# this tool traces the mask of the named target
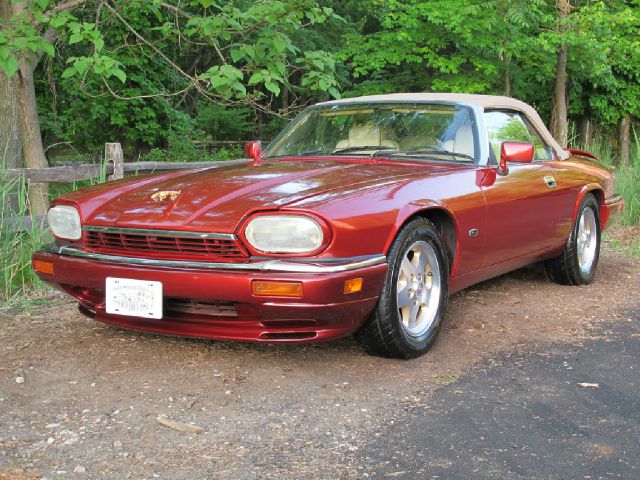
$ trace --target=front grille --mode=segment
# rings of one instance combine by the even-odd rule
[[[201,301],[173,298],[165,299],[164,308],[165,313],[186,313],[201,316],[232,317],[237,317],[238,313],[234,303],[207,301]]]
[[[117,231],[100,230],[102,231],[85,230],[84,242],[87,249],[93,251],[103,253],[112,253],[116,252],[133,254],[140,253],[150,254],[156,258],[170,258],[199,257],[219,261],[228,261],[245,259],[249,256],[235,238],[201,238],[197,236],[181,236],[177,234],[168,235],[162,232],[127,233],[124,228]]]

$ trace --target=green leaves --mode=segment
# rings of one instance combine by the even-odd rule
[[[248,85],[255,85],[259,83],[263,82],[264,78],[263,74],[260,72],[255,72],[250,78],[248,82]]]
[[[95,55],[82,57],[70,57],[66,62],[71,65],[64,70],[61,76],[63,78],[68,78],[77,75],[84,76],[88,73],[91,72],[108,79],[114,76],[124,84],[127,77],[125,71],[121,68],[122,66],[120,62],[106,55],[101,55],[96,53]]]
[[[118,68],[114,68],[111,73],[116,77],[123,83],[125,83],[126,79],[126,75],[124,71]]]
[[[208,8],[214,5],[215,4],[215,0],[198,0],[198,2],[202,7],[207,8]]]
[[[242,95],[246,94],[246,88],[241,81],[243,80],[244,76],[243,72],[234,66],[224,64],[226,65],[210,67],[207,71],[200,75],[200,79],[208,81],[211,88],[218,93],[230,98],[236,95]]]
[[[72,45],[80,42],[83,41],[84,37],[81,33],[75,33],[71,35],[69,39],[69,44]]]
[[[301,85],[313,91],[326,92],[335,98],[341,98],[338,89],[338,83],[335,74],[335,70],[336,62],[333,56],[323,51],[306,51],[303,58],[298,59],[297,63],[301,65],[305,72],[302,78]]]
[[[78,71],[76,67],[74,66],[73,66],[66,68],[63,72],[60,78],[68,78],[75,75]]]
[[[12,77],[17,71],[19,67],[18,62],[16,58],[12,56],[6,58],[0,58],[0,67],[5,73],[8,77]]]

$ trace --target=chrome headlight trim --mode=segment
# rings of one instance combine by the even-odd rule
[[[323,229],[319,222],[309,215],[297,214],[262,214],[254,217],[247,223],[244,229],[244,236],[248,244],[255,250],[269,254],[303,254],[317,251],[322,247],[325,239]]]

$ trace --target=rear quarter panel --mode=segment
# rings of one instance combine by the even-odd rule
[[[604,200],[615,193],[615,177],[611,170],[598,161],[575,155],[573,155],[566,160],[549,162],[550,166],[557,168],[557,178],[574,191],[575,200],[570,214],[559,223],[559,233],[566,240],[575,221],[579,207],[586,194],[591,193],[595,196],[603,211]],[[605,228],[606,218],[600,215],[604,221],[602,227]]]

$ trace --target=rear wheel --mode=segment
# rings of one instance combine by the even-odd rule
[[[448,259],[436,228],[430,221],[423,219],[415,219],[402,228],[391,246],[388,256],[389,269],[384,287],[374,312],[367,322],[356,335],[357,340],[372,354],[389,357],[404,358],[412,358],[423,354],[431,347],[440,331],[448,297]]]
[[[588,284],[593,281],[598,263],[601,239],[601,235],[598,202],[592,194],[587,194],[581,204],[573,227],[563,253],[559,256],[546,262],[545,266],[548,276],[553,280],[561,284],[570,285],[579,285]]]

